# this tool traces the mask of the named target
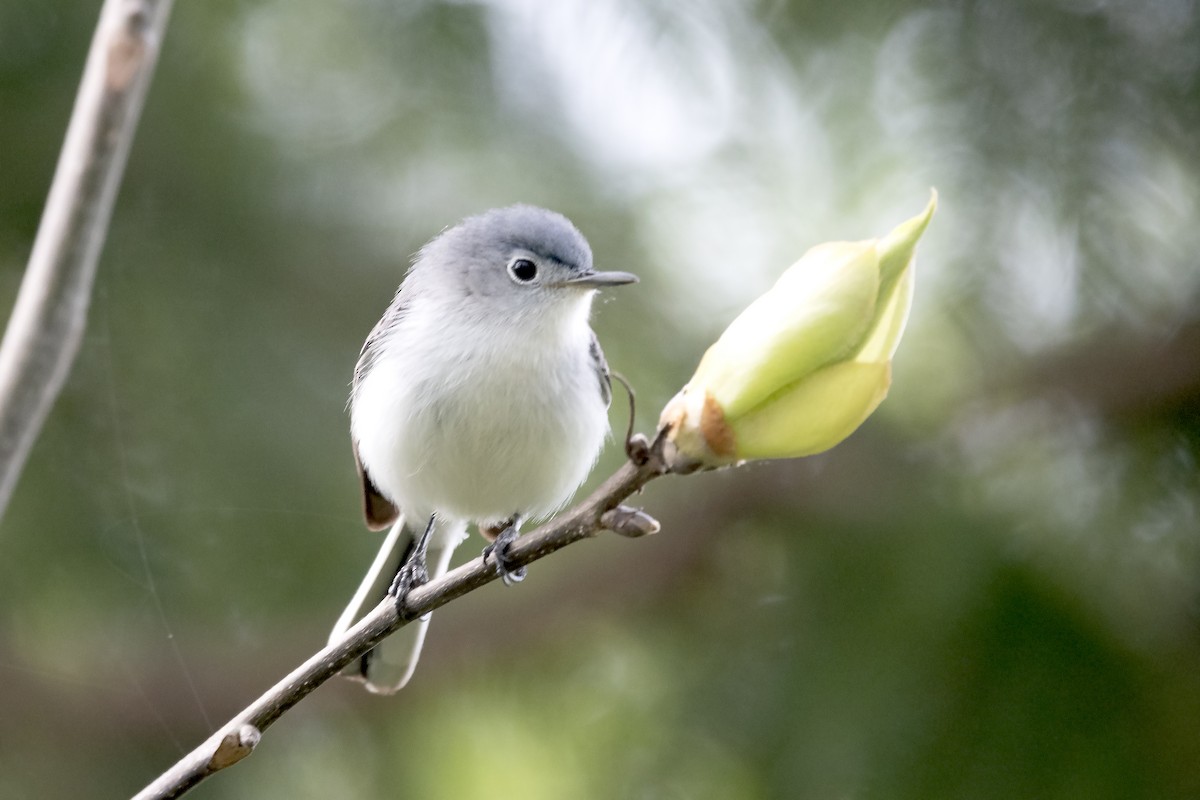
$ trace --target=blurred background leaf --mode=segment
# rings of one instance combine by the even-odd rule
[[[348,682],[328,685],[273,729],[254,758],[196,789],[194,797],[848,798],[1185,797],[1200,795],[1200,263],[1200,10],[1194,0],[857,2],[603,0],[454,2],[215,0],[176,7],[107,245],[85,346],[0,529],[0,797],[114,797],[131,794],[321,643],[378,543],[360,524],[343,407],[358,346],[397,286],[412,252],[444,226],[486,207],[524,200],[562,210],[590,237],[600,265],[639,272],[643,284],[600,303],[594,319],[611,363],[639,387],[639,427],[648,430],[714,335],[811,244],[878,235],[919,210],[934,185],[943,205],[919,252],[916,302],[889,401],[850,441],[821,457],[655,483],[643,498],[665,530],[650,540],[599,539],[541,563],[518,591],[492,585],[440,611],[415,682],[395,699],[370,698]],[[0,302],[11,305],[44,201],[99,3],[3,1],[0,23]],[[621,458],[611,446],[593,481]]]

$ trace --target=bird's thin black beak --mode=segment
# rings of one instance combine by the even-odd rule
[[[607,271],[605,272],[590,272],[564,281],[561,285],[582,288],[598,288],[630,284],[639,282],[638,277],[632,273],[617,271]]]

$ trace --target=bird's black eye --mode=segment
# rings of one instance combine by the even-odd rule
[[[510,262],[508,269],[510,276],[519,283],[528,283],[532,281],[537,277],[538,271],[538,267],[532,260],[525,258],[517,258]]]

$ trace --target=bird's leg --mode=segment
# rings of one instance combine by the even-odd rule
[[[426,559],[430,539],[437,516],[432,514],[423,533],[398,571],[388,590],[388,595],[394,599],[399,607],[410,590],[428,582],[429,578]]]
[[[506,586],[521,582],[526,577],[527,569],[523,566],[514,566],[508,556],[507,551],[513,542],[517,539],[519,534],[518,529],[521,522],[521,514],[515,514],[509,520],[499,526],[481,527],[481,533],[492,542],[484,548],[482,554],[485,562],[490,554],[495,561],[497,572]]]

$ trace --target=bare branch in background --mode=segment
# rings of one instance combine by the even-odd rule
[[[117,191],[154,67],[172,0],[106,0],[92,41],[81,84],[33,249],[0,349],[0,517],[5,510],[36,437],[69,372],[83,336],[98,257],[104,243]]]
[[[298,667],[142,791],[133,800],[155,800],[178,797],[204,779],[252,753],[264,730],[311,692],[367,652],[388,635],[412,621],[498,578],[494,562],[476,558],[439,578],[412,590],[405,598],[402,610],[389,597],[352,628],[341,641],[326,647]],[[688,472],[691,468],[678,462],[671,444],[661,435],[650,445],[637,436],[627,450],[632,457],[582,503],[515,541],[507,553],[513,567],[525,566],[581,539],[590,538],[607,529],[632,538],[657,532],[659,524],[643,512],[619,504],[654,478],[672,472]]]

